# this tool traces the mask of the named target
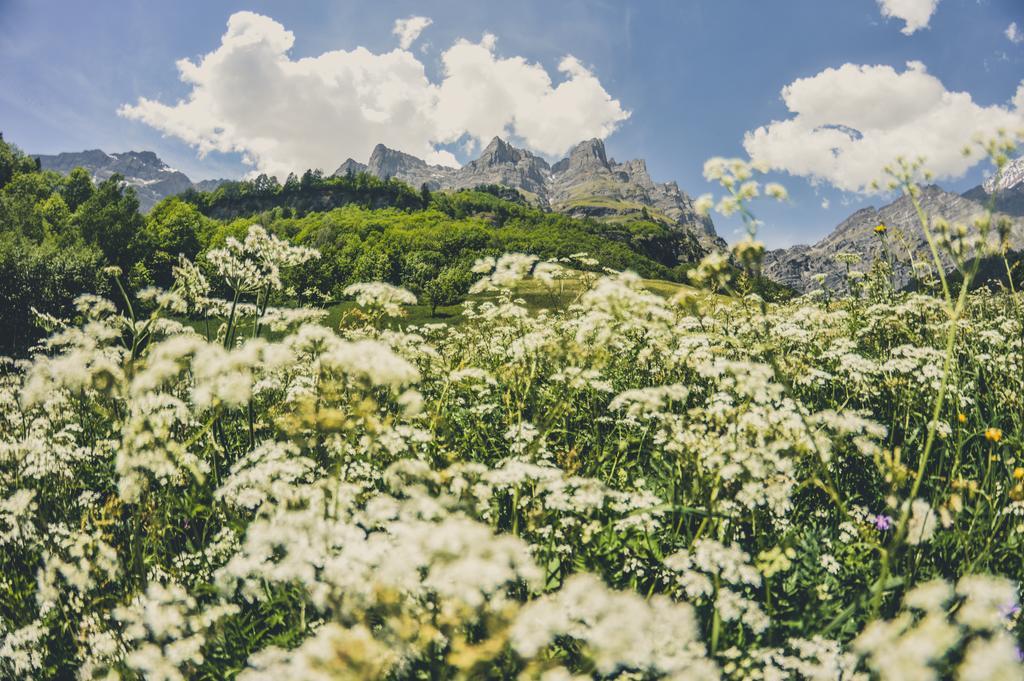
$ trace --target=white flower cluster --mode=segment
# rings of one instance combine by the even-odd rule
[[[706,658],[706,652],[698,637],[694,611],[689,605],[675,603],[663,596],[656,596],[646,601],[636,594],[610,592],[599,579],[580,573],[572,577],[555,594],[536,600],[524,607],[511,632],[512,646],[522,654],[531,658],[558,636],[568,636],[582,643],[597,672],[603,675],[612,675],[623,669],[659,674],[668,679],[706,680],[719,679],[719,674],[715,664]]]
[[[750,556],[735,545],[727,546],[714,540],[702,538],[696,541],[692,550],[684,550],[665,558],[665,566],[676,573],[675,579],[683,593],[691,600],[697,602],[712,600],[716,611],[721,619],[728,622],[738,620],[757,634],[764,631],[770,622],[756,601],[743,595],[743,591],[748,587],[757,587],[761,585],[761,574],[750,562]]]
[[[282,286],[280,275],[282,268],[298,265],[319,256],[318,252],[312,249],[295,246],[269,233],[261,225],[251,225],[243,241],[228,236],[223,247],[207,251],[207,258],[219,276],[223,277],[234,291],[280,290]],[[196,284],[201,286],[201,281],[196,279]]]
[[[475,293],[499,289],[507,289],[528,276],[538,261],[536,256],[520,254],[506,254],[497,259],[489,257],[477,261],[472,268],[472,272],[486,275],[475,283],[470,289],[470,293]],[[544,269],[541,274],[551,274],[550,270]]]
[[[954,586],[940,579],[918,585],[905,596],[903,609],[893,620],[880,620],[870,623],[853,643],[854,649],[866,658],[869,667],[884,681],[949,678],[973,681],[996,679],[1024,680],[1024,670],[1019,659],[1019,651],[1013,638],[1006,630],[1010,614],[1019,609],[1016,586],[1004,579],[988,576],[966,576]],[[941,674],[941,670],[959,657],[960,661],[952,675]]]
[[[378,309],[388,316],[402,316],[404,312],[403,305],[414,305],[417,301],[415,295],[404,289],[382,282],[355,283],[344,289],[343,295],[354,297],[358,305],[365,308]]]

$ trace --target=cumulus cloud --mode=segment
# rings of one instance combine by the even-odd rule
[[[182,81],[191,87],[186,98],[172,104],[144,98],[118,109],[121,116],[140,121],[196,147],[201,152],[241,152],[245,161],[260,171],[280,176],[307,168],[333,169],[348,157],[364,161],[378,142],[439,164],[458,165],[454,156],[438,146],[453,142],[484,144],[494,135],[509,137],[533,150],[553,158],[583,138],[608,136],[629,114],[605,90],[596,76],[575,58],[567,55],[558,66],[561,77],[556,85],[542,66],[520,57],[503,58],[496,55],[496,37],[486,34],[478,44],[461,39],[442,54],[443,73],[439,82],[431,82],[420,59],[404,48],[378,54],[363,48],[332,51],[300,60],[289,57],[295,35],[273,19],[249,11],[232,14],[219,46],[196,62],[184,59],[177,63]],[[399,35],[404,45],[408,34]]]
[[[960,178],[979,158],[962,156],[961,150],[978,136],[990,137],[999,129],[1017,130],[1024,126],[1024,80],[1009,105],[980,106],[967,92],[951,92],[919,62],[909,62],[902,73],[890,66],[844,65],[792,83],[781,90],[783,99],[792,116],[782,121],[776,121],[745,134],[744,146],[751,158],[777,169],[818,181],[826,181],[843,190],[870,193],[873,180],[885,180],[883,167],[899,156],[911,159],[924,156],[927,167],[941,179]]]
[[[399,42],[401,49],[406,50],[412,45],[422,32],[425,29],[433,23],[430,18],[419,16],[412,16],[405,19],[400,19],[396,20],[393,28],[393,33],[399,37]]]
[[[1012,22],[1005,31],[1005,35],[1010,42],[1014,44],[1019,44],[1024,43],[1024,33],[1017,26],[1016,22]]]
[[[927,28],[931,17],[936,10],[939,0],[877,0],[880,9],[883,16],[896,18],[904,21],[905,25],[901,32],[906,35],[910,35],[920,29]]]
[[[561,154],[578,141],[594,137],[607,137],[628,114],[604,89],[597,78],[575,58],[570,56],[563,59],[557,69],[567,77],[555,87],[543,66],[529,63],[521,57],[503,59],[494,56],[496,38],[488,33],[478,45],[464,40],[457,43],[442,55],[445,77],[439,87],[436,114],[440,140],[454,141],[466,134],[481,142],[498,135],[507,135],[510,128],[534,150],[549,156]]]

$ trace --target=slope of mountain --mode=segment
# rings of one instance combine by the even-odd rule
[[[587,140],[574,147],[565,159],[550,166],[544,159],[495,137],[483,151],[480,157],[459,168],[431,165],[416,157],[378,144],[365,165],[348,158],[334,175],[363,170],[381,179],[397,178],[415,187],[425,185],[431,189],[465,189],[488,184],[512,187],[522,192],[529,201],[542,208],[580,217],[590,217],[612,222],[626,222],[643,218],[678,227],[693,236],[704,250],[724,249],[725,244],[716,234],[711,219],[697,214],[692,199],[673,182],[656,183],[649,177],[644,160],[633,160],[622,163],[607,158],[603,142],[598,139]]]
[[[1010,162],[1004,169],[1002,174],[997,178],[993,176],[984,183],[964,193],[964,196],[987,206],[994,193],[996,210],[1015,216],[1024,217],[1024,156]]]
[[[885,257],[883,241],[875,231],[877,225],[884,224],[887,228],[885,241],[893,257],[895,281],[900,287],[906,285],[913,276],[909,253],[920,262],[931,263],[932,258],[916,211],[909,197],[902,197],[879,209],[870,207],[859,210],[845,220],[825,238],[813,245],[801,245],[769,251],[765,259],[764,274],[777,282],[803,292],[819,288],[815,275],[825,275],[824,287],[830,290],[843,290],[846,286],[845,276],[847,265],[836,261],[836,256],[846,253],[860,255],[861,263],[851,268],[866,271],[875,259]],[[968,197],[945,191],[933,184],[922,188],[920,202],[925,213],[932,218],[941,217],[952,223],[958,222],[970,224],[972,218],[984,212],[984,206]],[[1017,248],[1024,246],[1024,221],[1016,220],[1011,235],[1011,244]]]
[[[196,182],[192,185],[195,190],[202,192],[211,192],[218,188],[222,183],[233,181],[225,178],[220,178],[218,179],[207,179]]]
[[[156,203],[165,197],[181,193],[193,187],[201,191],[210,191],[226,180],[206,180],[195,184],[183,173],[167,166],[153,151],[131,151],[122,153],[108,154],[98,149],[79,152],[67,152],[54,155],[36,155],[40,162],[42,169],[67,174],[77,167],[83,167],[97,183],[117,174],[122,175],[128,185],[135,188],[142,212],[146,212]]]

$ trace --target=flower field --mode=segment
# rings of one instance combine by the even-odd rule
[[[0,381],[0,669],[3,678],[162,679],[747,679],[1022,679],[1019,587],[1024,575],[1024,299],[1014,290],[971,289],[972,253],[999,241],[1000,219],[990,214],[964,231],[936,226],[934,285],[915,294],[892,290],[883,261],[850,278],[853,295],[814,295],[769,305],[727,277],[724,257],[706,259],[693,278],[730,296],[684,290],[670,298],[650,292],[628,271],[591,275],[570,306],[532,313],[515,299],[514,284],[525,279],[556,287],[566,265],[517,254],[478,262],[476,289],[492,297],[466,306],[462,324],[390,328],[382,322],[416,299],[406,291],[376,282],[350,288],[359,308],[333,329],[318,323],[326,311],[276,305],[283,270],[319,255],[255,228],[208,255],[216,283],[187,260],[178,264],[172,289],[140,291],[134,305],[83,296],[77,320],[43,319],[53,331],[32,359],[5,362]],[[718,210],[744,214],[752,234],[732,249],[732,261],[754,269],[762,253],[750,204],[759,195],[786,198],[781,186],[759,187],[745,163],[714,161],[706,171],[725,188]],[[179,321],[183,316],[219,320],[208,337]],[[901,165],[894,182],[913,197],[915,167]],[[227,285],[232,297],[214,298],[212,284]],[[963,274],[958,284],[944,275],[945,263]]]

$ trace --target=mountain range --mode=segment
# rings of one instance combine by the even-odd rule
[[[649,175],[644,159],[636,159],[620,163],[608,158],[604,144],[600,139],[585,140],[573,147],[566,158],[552,164],[526,150],[517,148],[496,136],[484,149],[480,157],[459,168],[431,165],[419,158],[378,144],[365,164],[349,158],[333,174],[339,176],[351,172],[366,172],[381,179],[397,178],[415,187],[425,186],[431,190],[472,188],[481,185],[495,184],[515,188],[530,202],[544,209],[579,217],[589,217],[609,221],[627,221],[644,218],[674,226],[693,235],[705,251],[725,248],[725,242],[719,238],[709,217],[699,215],[694,208],[693,200],[673,182],[655,183]]]
[[[883,241],[875,231],[876,225],[886,225],[886,242],[893,258],[895,282],[902,287],[911,281],[913,271],[909,256],[926,263],[934,261],[911,198],[903,196],[880,208],[869,207],[858,210],[836,227],[829,235],[812,245],[800,245],[769,251],[765,255],[764,275],[801,293],[823,287],[832,290],[844,291],[847,265],[836,261],[838,255],[847,253],[859,255],[862,263],[851,267],[865,272],[875,259],[884,256]],[[925,213],[932,219],[942,217],[951,224],[960,223],[970,225],[973,218],[984,213],[991,202],[996,211],[1011,217],[1013,223],[1010,235],[1010,248],[1024,251],[1024,157],[1010,162],[998,179],[994,178],[962,194],[946,191],[935,185],[922,186],[919,201]],[[825,281],[821,285],[815,275],[824,275]]]
[[[591,139],[577,144],[564,159],[552,164],[526,150],[517,148],[496,136],[478,158],[459,168],[431,165],[412,155],[377,144],[366,164],[348,158],[335,172],[335,176],[363,172],[382,179],[396,178],[418,188],[425,185],[431,190],[475,188],[480,185],[500,185],[517,189],[527,201],[543,209],[580,217],[589,217],[608,222],[631,222],[642,219],[658,222],[678,231],[677,261],[693,261],[706,251],[724,249],[726,244],[716,233],[711,219],[696,212],[692,199],[673,182],[655,183],[650,177],[644,160],[636,159],[621,163],[607,157],[604,143],[599,139]],[[226,180],[210,180],[194,183],[183,173],[168,166],[151,151],[133,151],[111,154],[98,150],[37,156],[42,168],[68,174],[74,167],[83,167],[99,182],[118,172],[136,190],[142,211],[147,211],[162,198],[194,188],[200,191],[210,191]]]
[[[178,194],[192,188],[202,191],[211,191],[227,180],[203,180],[195,184],[183,173],[168,166],[153,151],[132,151],[110,154],[98,149],[79,152],[66,152],[54,155],[34,155],[39,161],[42,169],[67,174],[77,167],[82,167],[90,174],[95,182],[103,181],[115,174],[121,174],[128,185],[135,188],[141,210],[146,213],[156,203],[167,196]]]

